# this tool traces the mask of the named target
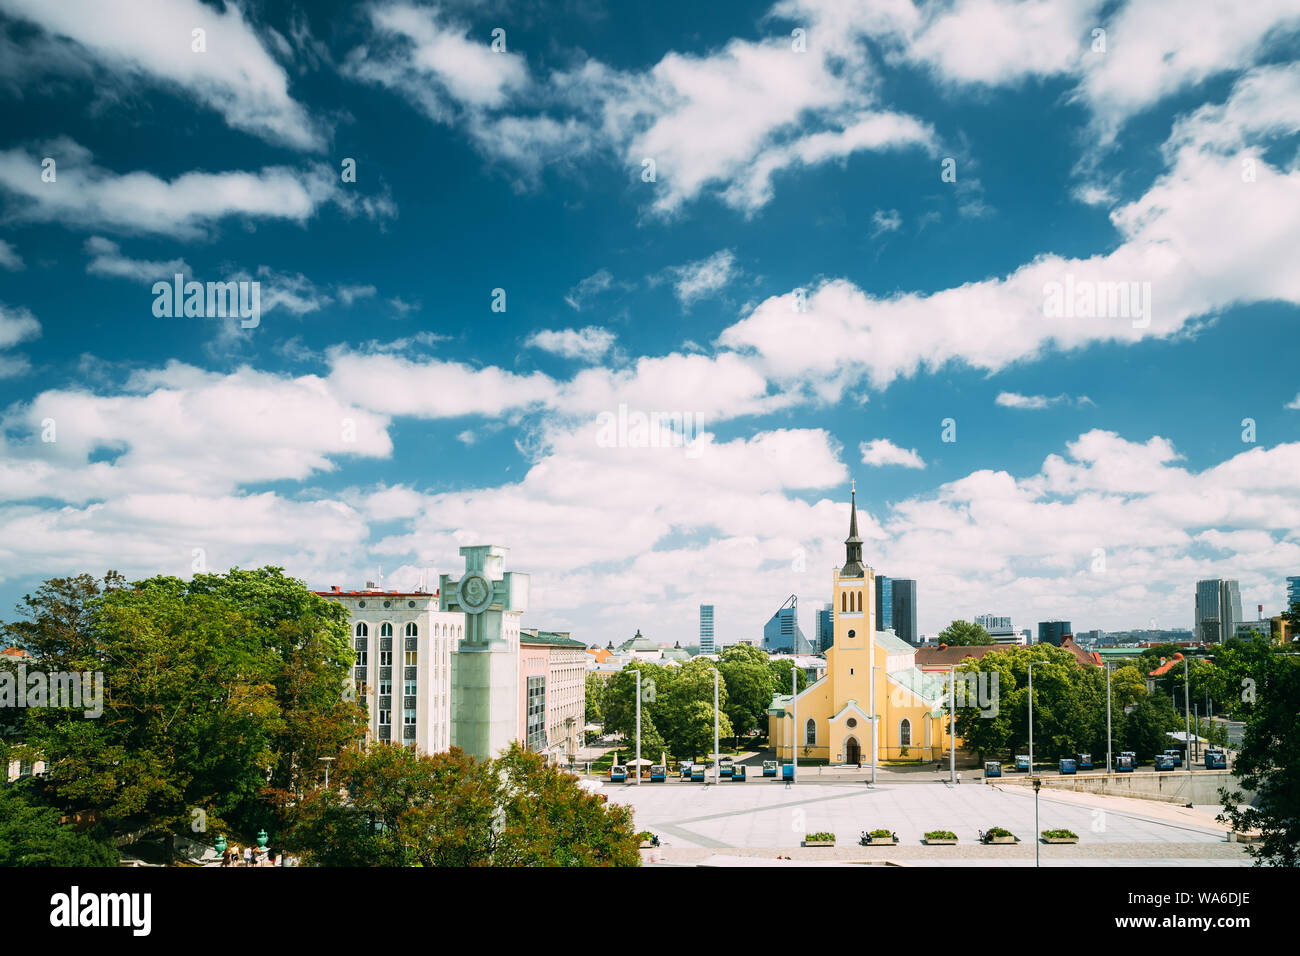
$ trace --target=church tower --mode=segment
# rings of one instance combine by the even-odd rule
[[[832,592],[834,641],[827,653],[827,669],[837,696],[842,699],[853,699],[869,716],[872,699],[872,664],[876,656],[875,637],[874,571],[862,561],[862,540],[859,534],[856,507],[856,482],[851,484],[851,508],[849,534],[845,542],[845,561],[842,567],[833,571]],[[860,740],[856,734],[849,748],[869,760],[870,735],[869,729]],[[883,674],[875,674],[876,680],[883,680]]]

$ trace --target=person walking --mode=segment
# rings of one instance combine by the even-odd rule
[[[250,868],[253,864],[253,854],[251,846],[244,849],[244,865]]]

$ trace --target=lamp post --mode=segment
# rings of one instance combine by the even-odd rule
[[[1033,779],[1033,787],[1035,795],[1035,866],[1040,867],[1040,843],[1039,802],[1039,792],[1041,785],[1041,779],[1035,776]]]
[[[792,664],[792,714],[793,718],[792,739],[792,761],[793,765],[792,780],[797,781],[798,749],[797,740],[799,733],[799,727],[797,715],[797,699],[798,695],[797,684],[798,667]]]
[[[1032,679],[1033,667],[1043,661],[1035,661],[1028,664],[1028,694],[1029,698],[1028,707],[1029,755],[1029,772],[1032,776],[1034,772],[1033,741],[1033,690]]]
[[[1111,690],[1112,662],[1106,662],[1107,686],[1107,734],[1108,738],[1107,745],[1107,774],[1112,773],[1112,733],[1111,712],[1112,706],[1111,699],[1112,695]]]
[[[716,786],[719,782],[720,764],[719,741],[719,670],[713,668],[714,690],[714,758],[713,762],[714,768],[714,782]]]
[[[874,786],[876,781],[876,774],[878,747],[878,715],[875,701],[876,679],[877,666],[872,665],[871,670],[870,705],[871,715],[871,785]]]
[[[636,675],[636,758],[634,783],[639,787],[640,777],[640,767],[641,753],[640,749],[641,739],[641,671],[638,669],[634,671]]]
[[[1190,681],[1189,658],[1184,654],[1184,663],[1185,673],[1184,677],[1185,717],[1185,750],[1184,759],[1189,781],[1189,797],[1191,792],[1190,787],[1192,775],[1191,726],[1191,717],[1189,701],[1189,689]]]
[[[949,706],[950,718],[949,725],[950,773],[950,783],[954,786],[956,782],[955,765],[955,664],[950,669],[949,696]]]
[[[322,757],[318,759],[325,764],[325,788],[329,789],[329,771],[331,762],[336,758],[333,757]]]

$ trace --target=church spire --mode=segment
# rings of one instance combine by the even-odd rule
[[[862,563],[862,540],[859,536],[858,529],[856,507],[856,483],[854,479],[851,483],[851,515],[849,535],[845,542],[846,546],[846,562],[841,572],[841,577],[864,577],[864,571]]]

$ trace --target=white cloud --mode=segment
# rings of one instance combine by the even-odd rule
[[[41,329],[40,324],[28,309],[22,308],[14,308],[0,304],[0,348],[9,348],[22,342],[39,336]]]
[[[883,210],[876,210],[872,218],[875,228],[872,234],[873,238],[885,232],[894,232],[901,228],[902,222],[901,216],[897,210],[892,209],[887,211]]]
[[[107,228],[185,238],[200,237],[219,221],[230,216],[307,222],[325,202],[336,202],[349,211],[362,211],[371,216],[391,215],[391,203],[381,200],[357,200],[339,189],[336,172],[326,165],[303,170],[269,166],[256,172],[188,172],[168,181],[146,172],[118,174],[95,165],[88,150],[65,138],[33,154],[16,148],[0,152],[0,188],[16,198],[10,213],[22,221],[57,222],[76,228]],[[57,180],[51,184],[41,180],[41,161],[46,155],[57,162]]]
[[[238,4],[227,4],[223,11],[198,0],[62,0],[56,4],[35,0],[0,0],[0,7],[5,13],[34,23],[55,36],[70,41],[69,61],[89,56],[112,73],[130,78],[139,76],[182,91],[222,115],[228,125],[280,145],[320,152],[326,143],[320,127],[289,94],[287,73],[269,52]],[[196,27],[206,31],[207,53],[193,52],[191,34]]]
[[[729,249],[723,249],[708,257],[666,270],[666,276],[672,281],[676,295],[683,306],[688,308],[697,301],[719,292],[735,279],[739,271],[736,267],[734,253]]]
[[[867,465],[876,466],[896,465],[908,468],[921,469],[925,467],[925,463],[915,449],[907,450],[896,445],[887,439],[876,439],[859,444],[862,462]]]
[[[614,284],[614,279],[608,269],[603,268],[586,277],[573,287],[565,297],[565,301],[576,311],[581,311],[585,303],[592,297],[610,289]]]
[[[526,339],[525,345],[536,348],[568,358],[595,361],[608,352],[615,342],[614,334],[600,327],[589,326],[579,330],[570,329],[556,330],[537,330]]]
[[[191,275],[192,271],[187,263],[181,258],[163,261],[154,261],[133,259],[123,255],[119,245],[103,237],[93,236],[85,242],[85,251],[93,257],[87,265],[87,273],[103,276],[128,279],[149,284],[158,281],[171,281],[175,274]]]
[[[12,271],[21,271],[25,266],[21,257],[10,243],[4,240],[0,240],[0,268],[6,269]]]
[[[1300,393],[1298,393],[1296,398],[1285,406],[1288,409],[1296,410],[1300,410]]]
[[[1040,410],[1061,404],[1074,404],[1080,406],[1092,406],[1096,404],[1086,395],[1074,396],[1063,394],[1052,396],[1035,395],[1029,396],[1012,392],[1000,392],[995,400],[995,404],[1008,408]]]

